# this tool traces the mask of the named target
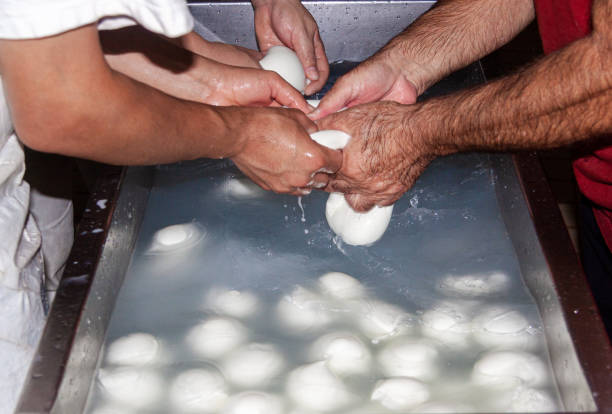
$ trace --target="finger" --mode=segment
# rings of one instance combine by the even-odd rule
[[[314,120],[318,120],[330,114],[334,113],[347,106],[350,101],[353,100],[352,89],[348,84],[340,79],[325,95],[321,100],[317,108],[308,114],[309,117]]]
[[[317,81],[320,77],[320,75],[317,66],[317,61],[315,53],[314,35],[309,35],[306,28],[304,27],[301,33],[297,33],[294,38],[293,44],[294,46],[294,50],[303,66],[306,77],[312,82]]]
[[[303,95],[280,77],[280,76],[273,72],[273,80],[271,81],[271,97],[282,106],[298,109],[304,113],[310,113],[311,107],[306,101]]]
[[[305,89],[305,94],[308,95],[312,94],[320,90],[325,84],[329,76],[329,65],[327,57],[325,51],[324,46],[320,38],[318,31],[316,31],[314,40],[315,56],[317,69],[319,73],[319,79],[310,83]]]
[[[351,191],[352,187],[352,185],[348,182],[344,180],[340,179],[334,179],[329,182],[327,188],[326,186],[326,191],[332,192],[336,192],[347,193]]]
[[[339,113],[334,113],[324,118],[317,120],[316,123],[320,131],[321,130],[327,130],[332,129],[344,131],[350,135],[350,132],[346,130],[343,125],[344,123],[342,120],[345,114]],[[312,119],[309,114],[308,116],[311,120]]]
[[[345,194],[345,199],[347,202],[355,211],[363,213],[368,211],[372,209],[376,204],[373,199],[362,195],[356,194]]]
[[[324,159],[324,163],[318,171],[324,170],[332,174],[337,172],[342,166],[343,159],[343,155],[341,151],[337,150],[333,150],[323,146],[315,144],[320,146],[323,154]]]

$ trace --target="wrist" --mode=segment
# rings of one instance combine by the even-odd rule
[[[248,108],[233,106],[227,106],[223,107],[213,107],[217,112],[221,120],[223,131],[222,137],[224,144],[224,151],[219,158],[233,158],[241,154],[247,146],[248,136],[246,133],[248,130],[253,111],[258,110],[254,108]]]

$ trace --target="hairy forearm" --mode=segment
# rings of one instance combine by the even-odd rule
[[[612,133],[612,82],[612,46],[610,31],[605,22],[590,36],[573,43],[564,49],[543,58],[520,72],[475,89],[428,101],[419,106],[411,116],[438,149],[440,154],[473,150],[497,151],[552,148],[590,139],[595,139]],[[602,24],[601,14],[606,6],[601,6],[598,11]],[[409,126],[411,121],[406,117],[406,121]]]
[[[508,42],[533,20],[534,16],[533,0],[442,0],[383,48],[379,53],[402,69],[408,79],[412,79],[419,94],[445,76],[484,56]]]

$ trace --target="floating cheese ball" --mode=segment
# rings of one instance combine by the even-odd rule
[[[559,407],[557,403],[549,394],[544,391],[527,387],[518,387],[513,393],[509,405],[504,409],[508,412],[527,412],[534,413],[541,412],[550,413],[559,411]]]
[[[221,369],[228,381],[237,386],[248,388],[257,388],[264,387],[274,378],[280,374],[285,365],[285,361],[283,356],[274,346],[267,344],[261,344],[253,343],[242,347],[232,352],[224,359]]]
[[[115,402],[137,409],[145,409],[154,405],[159,401],[163,394],[164,390],[164,384],[160,375],[151,369],[139,367],[120,367],[111,369],[100,369],[98,375],[101,386],[108,397]]]
[[[159,254],[168,253],[193,246],[202,240],[205,236],[205,231],[203,227],[197,223],[193,222],[188,223],[178,224],[165,227],[159,230],[154,234],[152,242],[148,252],[150,254]]]
[[[321,292],[326,295],[340,300],[355,299],[365,296],[365,289],[359,281],[353,277],[344,273],[338,272],[330,272],[320,276],[318,283]]]
[[[268,393],[252,391],[248,391],[232,396],[226,407],[222,412],[224,414],[284,414],[282,398]]]
[[[118,365],[137,366],[151,364],[158,361],[161,353],[159,341],[153,336],[146,333],[133,333],[114,340],[109,346],[106,356],[106,363],[113,365]]]
[[[483,355],[475,364],[473,368],[471,377],[474,384],[488,388],[501,390],[515,388],[519,386],[532,387],[537,387],[545,385],[549,381],[547,368],[543,361],[535,355],[523,352],[515,351],[493,351]]]
[[[399,377],[394,378],[390,378],[378,381],[371,395],[371,399],[378,402],[383,406],[394,411],[402,411],[411,409],[427,401],[430,397],[430,393],[428,387],[420,381],[411,378]]]
[[[284,46],[274,46],[269,49],[264,58],[259,61],[260,66],[264,69],[276,72],[288,83],[303,94],[306,84],[306,77],[301,63],[296,53],[292,50]]]
[[[227,353],[246,341],[248,334],[247,328],[238,321],[230,318],[218,317],[211,318],[193,327],[187,335],[186,342],[193,351],[197,355],[207,358],[217,358]]]
[[[211,309],[220,314],[230,316],[237,318],[244,318],[252,316],[257,312],[259,305],[259,301],[256,295],[248,291],[232,290],[224,288],[212,288],[206,296],[205,307]]]
[[[311,359],[316,360],[326,360],[329,368],[335,375],[344,376],[369,373],[371,368],[371,353],[364,343],[356,336],[348,332],[334,332],[317,339],[311,347],[310,354]]]
[[[195,413],[214,413],[223,407],[228,397],[228,391],[223,377],[216,369],[203,369],[199,368],[189,370],[181,373],[175,378],[170,387],[170,401],[175,410],[182,412]]]
[[[264,190],[248,178],[246,177],[240,177],[238,178],[232,178],[226,181],[223,186],[223,191],[231,197],[238,199],[248,199],[260,197],[266,194]]]
[[[386,230],[392,216],[393,206],[380,207],[376,206],[367,212],[355,212],[346,201],[342,193],[331,193],[326,204],[326,218],[331,229],[346,243],[352,245],[369,245],[380,239]],[[338,130],[321,130],[310,135],[315,142],[332,149],[342,149],[350,141],[350,135]]]
[[[486,348],[510,349],[529,350],[537,347],[539,338],[535,329],[533,329],[529,322],[520,311],[511,309],[505,306],[495,306],[484,310],[481,314],[474,319],[473,324],[473,332],[475,340]]]
[[[378,300],[359,300],[354,303],[355,310],[356,322],[362,333],[374,343],[401,335],[412,331],[413,327],[413,317],[409,313],[398,307]]]
[[[470,319],[461,307],[451,302],[443,302],[424,312],[421,317],[421,332],[428,337],[439,341],[455,349],[466,349],[470,344],[470,340],[472,327]]]
[[[311,410],[315,412],[334,412],[345,408],[353,403],[356,398],[338,377],[331,372],[324,361],[320,361],[315,363],[299,367],[290,373],[287,382],[286,389],[288,397],[303,410]]]
[[[315,293],[300,286],[296,286],[291,293],[283,297],[279,302],[277,308],[277,312],[278,318],[283,325],[295,331],[306,331],[319,329],[329,324],[334,318],[329,304],[325,301],[323,297]]]
[[[430,401],[415,408],[413,411],[419,413],[426,414],[432,413],[443,414],[466,413],[472,413],[476,411],[474,408],[466,404],[461,403],[447,402]]]
[[[449,296],[471,298],[486,297],[498,295],[502,293],[508,289],[510,284],[510,279],[508,275],[502,272],[493,271],[495,272],[489,272],[465,275],[449,275],[443,278],[439,286],[439,290]]]
[[[127,414],[136,413],[136,411],[128,408],[124,406],[118,407],[112,406],[108,405],[110,406],[105,406],[96,408],[90,413],[93,414]]]
[[[384,374],[389,377],[410,377],[425,381],[429,381],[437,377],[439,370],[439,352],[435,346],[427,341],[414,338],[400,338],[388,344],[381,350],[377,357],[381,369]]]

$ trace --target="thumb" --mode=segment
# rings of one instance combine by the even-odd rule
[[[334,174],[341,169],[343,160],[343,156],[342,151],[338,150],[333,150],[323,146],[319,145],[321,148],[324,160],[323,167],[318,171],[330,174]]]

